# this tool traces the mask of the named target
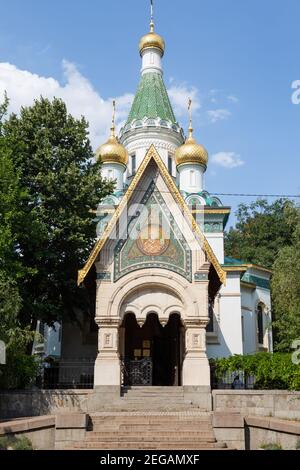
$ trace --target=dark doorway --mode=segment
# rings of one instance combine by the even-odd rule
[[[146,384],[160,386],[179,386],[181,383],[181,325],[180,315],[176,314],[171,315],[168,322],[164,328],[160,323],[157,314],[152,313],[147,316],[145,324],[140,328],[133,314],[127,314],[124,320],[125,334],[125,356],[124,360],[127,370],[125,385]],[[136,375],[133,376],[132,370],[137,371],[140,365],[141,373],[150,374],[149,370],[151,369],[151,377],[145,377],[145,381],[140,383],[133,383],[136,379]]]

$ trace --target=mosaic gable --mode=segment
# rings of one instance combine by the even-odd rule
[[[183,276],[191,282],[192,278],[192,255],[189,247],[159,191],[153,182],[146,192],[142,201],[142,210],[138,217],[133,221],[129,222],[127,236],[126,240],[120,240],[115,249],[114,260],[114,281],[118,280],[123,276],[133,271],[148,268],[160,268],[173,271]]]

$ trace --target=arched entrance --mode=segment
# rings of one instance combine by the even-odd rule
[[[137,322],[135,315],[131,313],[126,314],[123,321],[124,334],[123,355],[123,362],[125,369],[123,380],[125,385],[181,386],[181,374],[184,346],[184,338],[182,325],[180,315],[175,313],[170,315],[168,322],[163,326],[160,322],[158,316],[155,312],[151,312],[147,316],[145,323],[141,327]]]

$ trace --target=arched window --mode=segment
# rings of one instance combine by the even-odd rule
[[[264,336],[263,317],[263,309],[262,305],[258,305],[257,310],[257,334],[258,342],[259,344],[263,344]]]
[[[172,166],[173,168],[172,161],[172,157],[169,153],[168,158],[168,170],[170,175],[172,176]]]
[[[114,171],[113,169],[109,169],[108,172],[108,180],[111,181],[114,179]]]
[[[196,175],[194,170],[190,170],[190,185],[191,187],[195,187],[196,185]]]
[[[136,171],[136,156],[134,153],[131,157],[131,174],[134,175],[135,175]]]

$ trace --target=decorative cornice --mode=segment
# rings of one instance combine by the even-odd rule
[[[174,144],[160,139],[146,139],[144,138],[140,140],[136,140],[127,144],[126,147],[130,154],[133,150],[137,150],[143,148],[149,148],[152,144],[157,148],[163,149],[175,153],[175,151],[177,147],[175,143]]]
[[[256,284],[250,282],[242,281],[241,282],[241,287],[247,288],[253,290],[257,289],[256,288]]]
[[[201,242],[209,260],[214,267],[222,284],[226,284],[226,272],[222,268],[217,259],[211,247],[194,218],[174,182],[172,177],[169,173],[167,168],[161,159],[153,144],[152,144],[140,166],[139,166],[135,175],[115,212],[109,222],[102,238],[96,243],[84,268],[78,272],[78,285],[80,285],[84,280],[87,274],[93,265],[102,248],[106,242],[115,224],[130,200],[133,193],[136,187],[151,159],[153,158],[156,163],[165,182],[177,203],[189,221],[193,231],[197,234]]]
[[[246,272],[247,270],[247,266],[229,266],[223,265],[223,270],[227,272]]]
[[[247,267],[250,269],[254,269],[258,270],[272,274],[273,272],[273,271],[264,267],[258,265],[252,264],[247,264]]]
[[[258,287],[261,288],[265,289],[270,290],[270,283],[269,279],[262,278],[254,275],[247,272],[248,273],[245,273],[242,279],[242,281],[243,281],[254,284]]]

